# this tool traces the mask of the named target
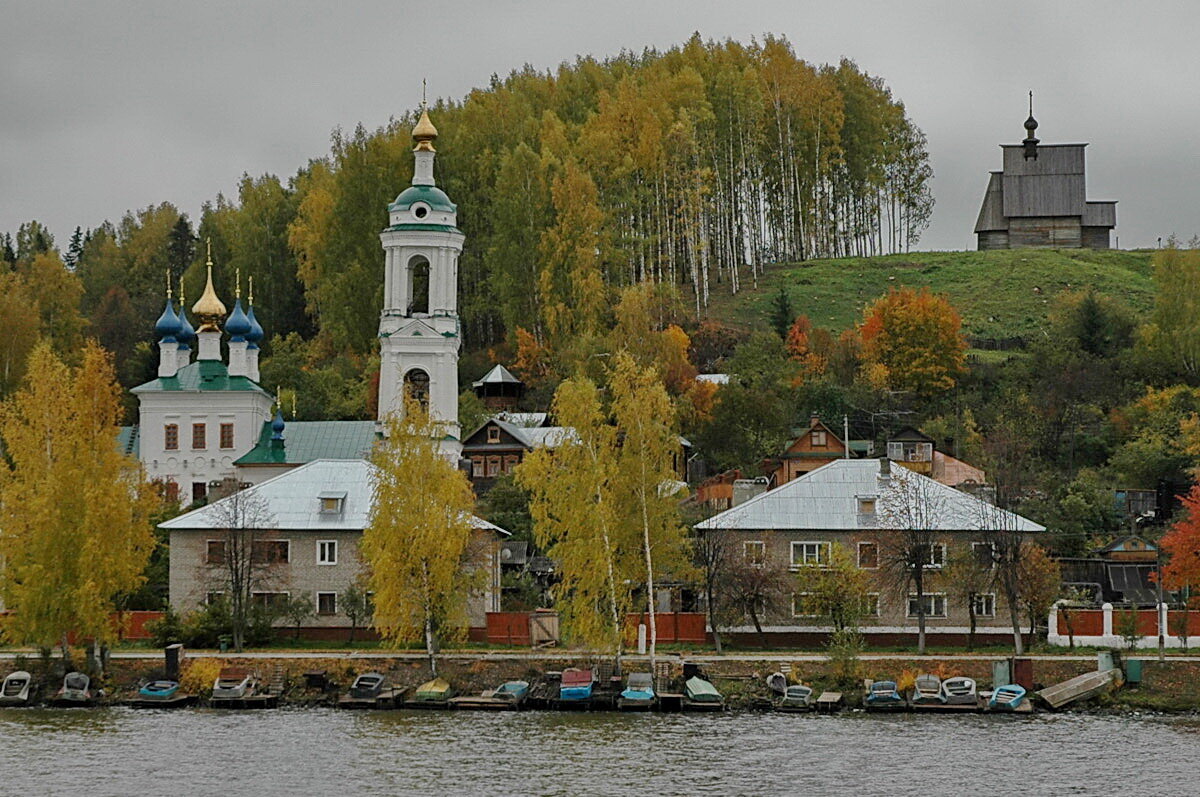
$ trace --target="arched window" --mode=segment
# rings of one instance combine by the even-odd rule
[[[408,314],[421,313],[429,313],[430,265],[425,257],[419,255],[410,259],[408,266],[408,276],[410,288]]]
[[[429,388],[430,378],[426,371],[419,368],[413,368],[404,375],[404,396],[413,398],[420,404],[424,410],[428,411],[429,403]]]

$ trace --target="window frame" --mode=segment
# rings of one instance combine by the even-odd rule
[[[218,432],[218,442],[219,450],[230,450],[235,448],[235,425],[233,422],[223,421],[219,423]]]
[[[810,445],[815,448],[828,448],[828,439],[826,431],[822,429],[812,429],[810,432]]]
[[[223,590],[217,590],[215,591],[209,591],[205,593],[204,605],[211,606],[219,600],[224,597],[225,594]]]
[[[947,595],[943,592],[932,592],[928,593],[924,593],[923,597],[930,602],[931,611],[925,613],[925,618],[936,618],[943,619],[948,616]],[[918,618],[918,614],[912,611],[914,604],[918,596],[914,593],[908,593],[906,604],[906,618],[910,619],[914,619]],[[937,611],[938,602],[940,599],[941,613]]]
[[[750,567],[760,568],[765,566],[766,558],[766,543],[762,540],[744,540],[742,544],[742,551],[743,561],[748,562]],[[750,555],[751,546],[757,546],[759,553],[758,557]]]
[[[252,540],[251,545],[251,560],[260,565],[291,564],[291,545],[292,541],[289,539],[269,538],[271,539],[262,539]],[[276,545],[281,543],[284,545],[285,554],[283,558],[274,560],[266,559],[258,559],[254,548],[260,545]]]
[[[831,553],[831,541],[815,540],[795,540],[790,542],[789,550],[790,554],[790,568],[795,571],[802,567],[814,566],[821,567],[828,566]],[[797,546],[808,546],[811,545],[818,546],[817,561],[813,562],[807,561],[807,554],[803,554],[799,562],[796,556]]]
[[[881,615],[881,592],[866,592],[864,604],[869,601],[873,607],[873,611],[868,611],[865,605],[861,607],[863,616],[870,618],[879,618]]]
[[[179,451],[179,423],[165,423],[163,427],[164,431],[164,451]]]
[[[810,597],[815,593],[809,592],[793,592],[791,595],[791,610],[793,618],[802,619],[818,619],[821,614],[814,612],[799,612],[797,600],[802,600],[806,597]]]
[[[971,543],[971,550],[977,564],[989,570],[994,570],[996,566],[995,555],[996,547],[994,543],[985,541],[975,541]],[[986,563],[979,557],[978,552],[980,548],[985,548],[989,549]]]
[[[928,544],[929,552],[929,560],[923,564],[925,568],[942,570],[946,565],[948,553],[948,545],[944,542],[933,542]],[[935,548],[940,549],[941,554],[939,562],[935,562],[933,553]]]
[[[879,569],[879,543],[876,541],[867,540],[857,541],[856,552],[856,564],[859,569],[868,570],[875,570]],[[863,565],[863,547],[868,546],[874,548],[874,565]]]
[[[976,617],[994,618],[996,615],[996,593],[992,592],[984,592],[982,593],[975,593],[972,597],[972,603],[975,609],[974,613]],[[982,599],[986,599],[985,606],[990,604],[990,611],[985,612],[980,610],[980,605],[976,602]]]
[[[484,478],[486,474],[486,458],[483,456],[471,456],[472,468],[472,478]]]
[[[338,611],[338,593],[335,591],[322,590],[315,592],[314,614],[318,616],[325,617],[337,615]],[[321,598],[327,596],[332,600],[333,603],[331,611],[321,611]]]
[[[283,599],[290,599],[290,591],[282,590],[261,590],[259,591],[252,591],[250,595],[251,599],[251,605],[257,605],[260,601],[263,605],[263,608],[271,608],[268,601],[263,601],[264,596],[282,596]]]
[[[207,451],[207,422],[192,422],[192,427],[191,450],[196,451]],[[199,445],[196,444],[199,440]]]
[[[333,566],[338,564],[338,541],[335,539],[318,539],[316,542],[316,564],[320,566]],[[332,550],[332,560],[323,557],[324,550],[324,546],[331,546]]]
[[[490,455],[486,457],[486,478],[495,478],[501,475],[501,469],[503,458],[498,455]]]
[[[206,539],[204,562],[208,566],[220,565],[224,563],[224,557],[226,540],[220,539]],[[220,546],[220,552],[214,560],[213,554],[213,546]]]
[[[487,444],[497,444],[501,442],[500,429],[494,425],[487,428]]]

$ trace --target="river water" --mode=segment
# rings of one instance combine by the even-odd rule
[[[649,715],[553,713],[340,712],[323,708],[227,713],[210,710],[141,711],[111,708],[94,710],[0,709],[0,795],[139,795],[316,795],[479,794],[599,795],[796,794],[912,795],[1111,794],[1165,795],[1200,794],[1200,720],[1045,713],[1034,717],[846,714],[832,717],[746,713],[715,715]]]

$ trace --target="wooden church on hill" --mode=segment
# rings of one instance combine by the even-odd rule
[[[1116,201],[1087,201],[1085,190],[1085,144],[1042,144],[1035,135],[1038,125],[1032,114],[1032,94],[1029,117],[1025,122],[1026,138],[1019,144],[1002,144],[1003,170],[992,172],[975,228],[979,250],[1012,249],[1025,247],[1110,249],[1110,233],[1116,222]]]

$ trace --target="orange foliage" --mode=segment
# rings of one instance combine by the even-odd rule
[[[830,337],[821,330],[814,329],[809,319],[805,314],[797,317],[788,332],[785,343],[786,348],[791,358],[800,364],[800,370],[793,382],[793,386],[799,386],[811,377],[823,375],[828,365],[828,358],[817,352],[815,344],[817,339]]]
[[[517,345],[517,354],[513,364],[513,370],[529,384],[533,386],[542,384],[551,375],[550,353],[549,349],[538,341],[536,337],[525,329],[518,326],[516,331]]]
[[[1170,558],[1163,570],[1164,586],[1170,589],[1179,589],[1200,584],[1200,484],[1193,486],[1187,495],[1182,498],[1183,516],[1175,522],[1161,540],[1161,546]]]
[[[931,395],[954,387],[957,377],[964,369],[965,340],[961,331],[961,317],[944,296],[932,294],[927,287],[918,292],[910,288],[892,290],[868,307],[859,330],[869,377],[887,389],[910,391],[922,395]]]

